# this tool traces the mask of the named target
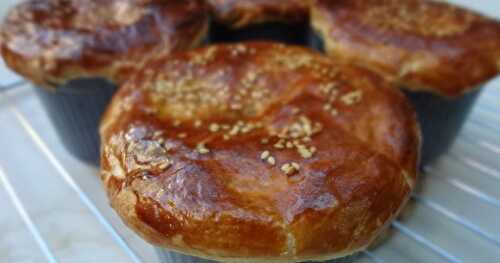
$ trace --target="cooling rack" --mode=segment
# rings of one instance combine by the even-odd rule
[[[0,262],[158,262],[153,248],[126,228],[109,206],[97,176],[97,170],[72,158],[62,147],[30,84],[23,81],[0,64],[0,230],[3,234],[0,238]],[[421,175],[419,187],[413,195],[403,216],[392,224],[388,238],[380,245],[361,254],[357,262],[500,262],[500,113],[500,79],[488,84],[455,143],[446,155],[425,169]],[[0,4],[0,16],[4,13],[5,7],[15,2],[2,0]],[[480,3],[489,1],[470,2],[472,7],[481,7]],[[496,10],[500,12],[500,4],[492,4]]]

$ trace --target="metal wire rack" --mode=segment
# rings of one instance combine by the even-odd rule
[[[29,84],[22,81],[0,85],[0,129],[2,133],[0,140],[0,195],[5,194],[11,201],[12,211],[16,211],[34,242],[30,251],[39,256],[40,261],[57,262],[78,262],[86,258],[85,254],[93,254],[92,262],[102,262],[106,257],[121,262],[157,262],[150,246],[130,232],[113,213],[108,206],[95,169],[79,162],[68,155],[58,142],[53,130]],[[412,196],[409,213],[393,223],[391,237],[379,247],[363,253],[358,262],[489,262],[500,257],[500,116],[496,114],[500,109],[500,91],[493,82],[485,91],[458,139],[448,154],[426,169],[420,178],[420,187]],[[96,242],[96,250],[76,249],[82,244]],[[87,232],[83,233],[78,230],[83,227]],[[82,241],[90,236],[95,238]]]
[[[0,239],[0,262],[157,262],[153,248],[126,228],[109,207],[98,178],[96,169],[79,162],[68,155],[59,142],[30,85],[10,73],[0,64],[0,161],[0,229],[4,235]],[[358,262],[500,262],[500,114],[500,79],[488,85],[456,142],[447,154],[421,174],[419,187],[412,196],[407,212],[392,224],[390,237],[379,246],[362,253]]]

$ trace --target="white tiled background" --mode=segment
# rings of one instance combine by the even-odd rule
[[[1,63],[0,73],[0,262],[157,262],[152,248],[126,228],[108,206],[97,176],[97,170],[81,163],[69,156],[61,146],[40,104],[28,84],[14,85],[21,79],[8,71]],[[500,80],[489,84],[457,142],[448,154],[421,176],[422,187],[413,197],[411,214],[402,221],[395,222],[391,238],[379,248],[363,253],[358,262],[500,262],[500,114]],[[454,0],[493,16],[500,16],[500,0]],[[0,17],[8,7],[16,0],[0,0]]]

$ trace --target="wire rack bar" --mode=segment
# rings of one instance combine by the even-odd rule
[[[489,120],[489,121],[494,123],[496,124],[500,124],[500,119],[496,116],[497,112],[496,110],[489,108],[486,107],[488,106],[480,105],[482,106],[475,107],[476,114],[479,114],[483,116]]]
[[[378,257],[373,253],[369,251],[363,251],[363,254],[369,259],[373,262],[376,263],[386,263],[383,260]]]
[[[28,83],[24,81],[18,81],[8,85],[0,86],[0,94],[5,97],[10,110],[30,137],[34,143],[56,169],[62,178],[76,193],[84,204],[111,235],[115,241],[129,256],[133,262],[143,262],[140,258],[98,209],[97,207],[75,181],[31,125],[26,117],[9,101],[7,91]],[[500,239],[478,226],[441,205],[422,196],[413,193],[413,200],[437,212],[457,224],[486,240],[500,247]],[[6,175],[0,166],[0,179],[21,217],[49,262],[57,262],[56,258],[34,224]],[[481,191],[456,178],[440,175],[429,166],[424,168],[425,173],[433,173],[429,178],[442,180],[456,189],[474,197],[479,201],[500,209],[500,200]],[[450,262],[462,262],[460,259],[423,236],[398,221],[392,223],[393,228]],[[460,154],[453,153],[448,155],[453,161],[461,163],[480,173],[496,179],[500,179],[500,172],[493,168],[471,157]],[[500,145],[484,140],[473,139],[468,135],[463,133],[459,136],[473,145],[489,151],[500,156]],[[470,118],[469,123],[477,127],[486,128],[495,132],[500,132],[499,127]],[[383,260],[370,251],[364,251],[363,254],[370,260],[376,263],[383,263]],[[487,113],[485,114],[492,115],[492,110],[488,107],[483,107],[479,110]]]
[[[41,138],[21,112],[20,112],[8,101],[8,97],[6,95],[9,108],[24,129],[28,134],[34,143],[45,156],[58,172],[61,177],[78,196],[83,203],[103,226],[105,229],[112,237],[119,246],[126,252],[133,262],[138,263],[142,263],[142,260],[138,256],[111,224],[101,213],[96,206],[82,189],[78,185],[67,171],[47,146],[45,142]]]
[[[500,133],[500,128],[496,126],[493,126],[489,124],[480,122],[476,120],[473,118],[469,118],[468,123],[473,124],[480,127],[491,130],[497,133]]]
[[[27,83],[26,82],[22,80],[18,80],[20,81],[16,81],[7,85],[0,86],[0,92],[4,92],[18,87],[23,85]]]
[[[488,141],[480,140],[477,144],[482,147],[498,155],[500,155],[500,146],[489,142]]]
[[[399,221],[394,221],[392,224],[393,227],[400,232],[406,235],[417,242],[418,243],[429,249],[446,260],[453,263],[460,263],[464,262],[462,261],[444,249],[438,246],[426,238],[400,223]]]
[[[478,171],[482,174],[489,176],[495,179],[500,180],[500,172],[499,172],[493,168],[492,168],[485,164],[470,157],[462,155],[459,155],[451,152],[447,154],[447,157],[465,165]]]
[[[478,200],[500,209],[500,200],[489,195],[476,188],[472,187],[458,179],[446,177],[439,175],[433,171],[431,167],[428,166],[424,168],[425,173],[428,174],[433,173],[433,176],[427,176],[425,177],[439,179],[460,190],[464,192],[477,198]]]
[[[469,136],[465,134],[461,134],[460,137],[462,139],[465,141],[466,141],[471,144],[476,145],[495,154],[500,155],[500,145],[487,141],[483,139],[473,139]]]
[[[0,181],[4,187],[15,208],[26,226],[49,263],[56,263],[58,262],[55,256],[43,238],[38,229],[32,220],[25,208],[21,200],[15,190],[3,168],[0,165]]]
[[[443,215],[455,223],[460,225],[474,233],[478,235],[492,243],[500,247],[500,240],[496,237],[488,233],[488,231],[484,230],[480,227],[465,219],[443,206],[424,197],[414,194],[412,196],[413,200],[426,206]]]

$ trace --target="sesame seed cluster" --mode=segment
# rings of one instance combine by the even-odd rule
[[[424,4],[420,1],[411,0],[409,1],[385,0],[383,4],[378,5],[368,8],[362,8],[366,5],[365,1],[357,1],[361,7],[362,13],[358,14],[362,22],[367,25],[375,27],[380,30],[392,31],[409,32],[426,36],[433,36],[444,37],[462,33],[468,29],[479,17],[470,13],[464,12],[459,8],[452,5],[444,5],[438,10],[432,7],[435,3],[428,3]]]
[[[201,231],[207,231],[210,241],[202,241],[200,248],[215,242],[234,236],[236,242],[252,240],[249,236],[267,229],[270,241],[278,243],[277,256],[289,255],[291,259],[302,253],[298,247],[315,239],[300,235],[302,229],[313,229],[311,236],[324,234],[328,244],[335,242],[328,238],[342,236],[332,226],[351,224],[341,243],[354,244],[350,241],[364,235],[368,244],[377,230],[395,214],[411,190],[415,179],[419,139],[414,113],[402,94],[374,73],[356,66],[340,64],[321,54],[306,48],[267,42],[244,42],[233,44],[219,44],[158,57],[150,61],[118,91],[101,124],[102,152],[102,177],[114,206],[123,215],[134,209],[118,204],[125,194],[133,195],[138,229],[143,224],[157,230],[166,247],[178,245],[196,247]],[[365,217],[376,223],[367,225]],[[247,250],[246,243],[237,247]],[[328,251],[345,250],[329,247]]]
[[[342,111],[361,103],[363,98],[362,90],[350,88],[341,88],[339,70],[323,57],[299,48],[293,48],[278,44],[266,45],[267,50],[257,52],[258,45],[235,44],[209,47],[161,62],[161,70],[152,70],[158,65],[153,62],[150,68],[146,69],[143,77],[146,83],[143,87],[152,106],[147,109],[147,113],[158,117],[167,128],[167,133],[160,136],[153,136],[154,143],[141,144],[133,154],[151,156],[145,152],[162,154],[168,156],[168,149],[162,148],[166,137],[181,141],[200,156],[211,156],[220,144],[232,144],[252,138],[258,141],[260,152],[256,158],[271,167],[275,167],[285,175],[292,176],[301,173],[301,162],[314,158],[318,151],[318,144],[314,140],[324,129],[324,120],[309,112],[306,105],[294,105],[293,100],[299,99],[309,88],[314,95],[320,110],[325,112],[328,118],[342,117]],[[170,166],[172,159],[161,160],[163,169]],[[315,83],[313,87],[304,86],[300,83],[305,81]],[[153,145],[164,150],[153,149]]]

